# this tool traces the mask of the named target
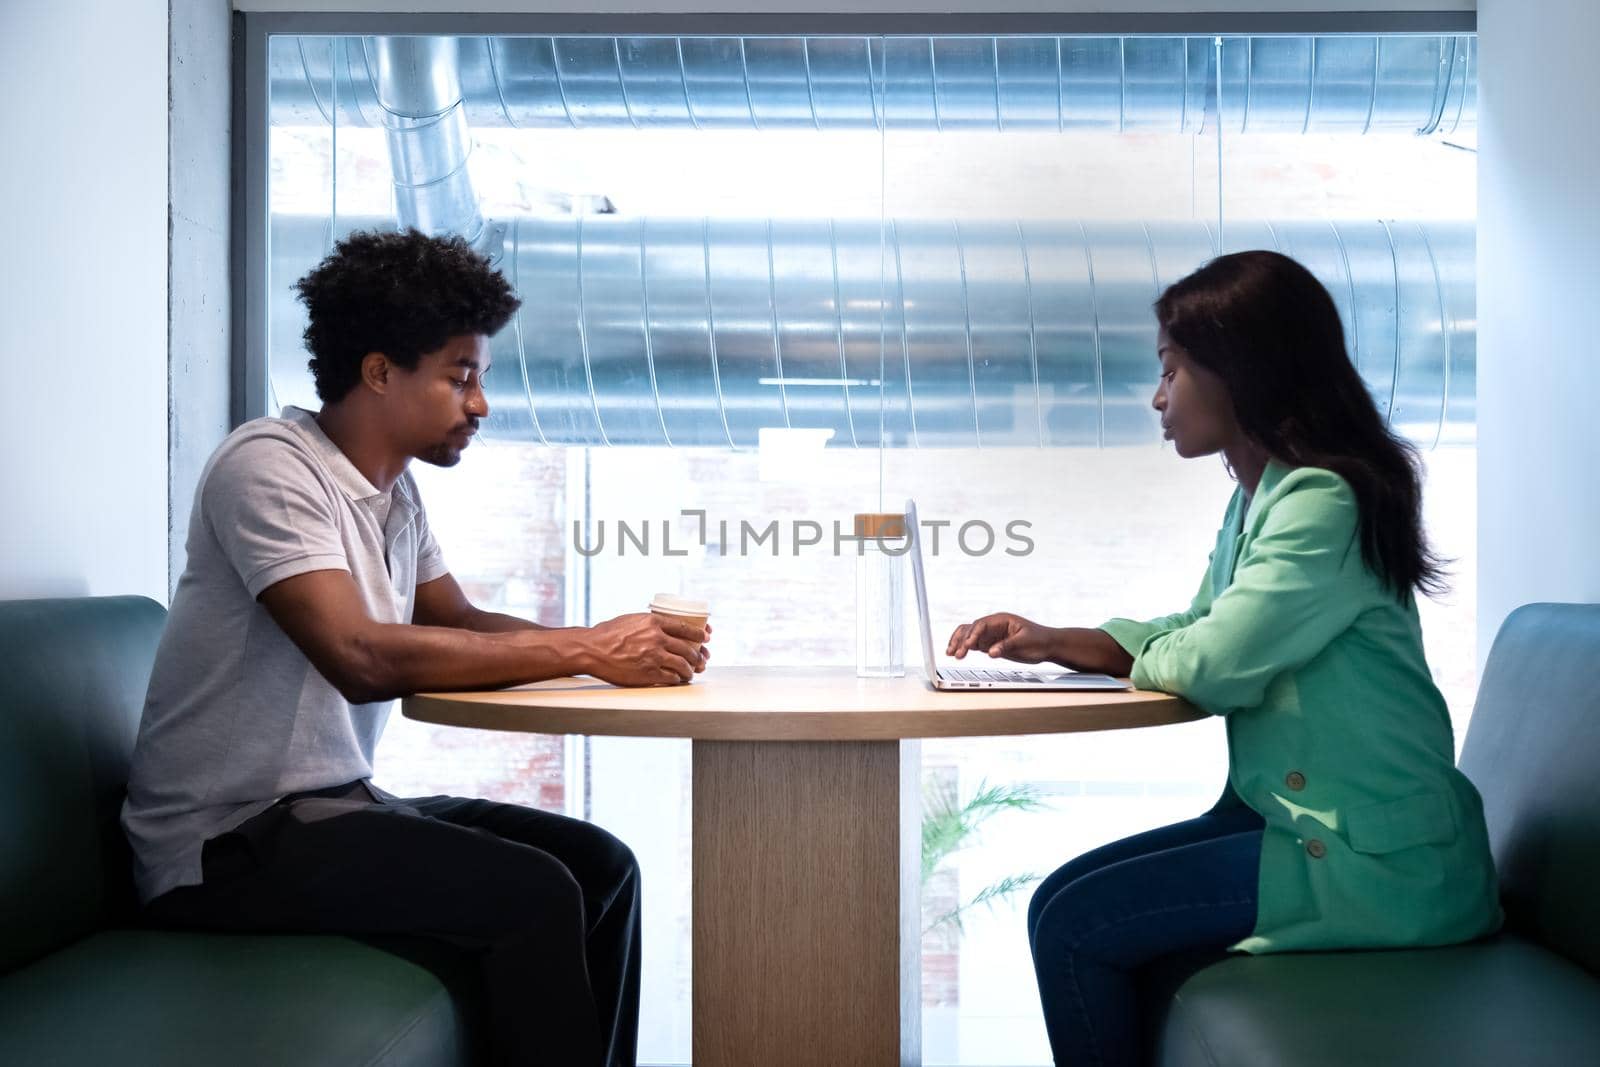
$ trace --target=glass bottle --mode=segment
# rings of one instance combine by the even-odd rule
[[[856,664],[858,677],[899,677],[905,674],[903,629],[904,623],[905,556],[907,549],[905,515],[897,513],[867,513],[854,515],[855,539],[858,556],[856,564]]]

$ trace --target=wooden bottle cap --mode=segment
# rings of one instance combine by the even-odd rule
[[[854,517],[854,535],[859,538],[900,538],[906,536],[905,514],[899,513],[857,513]]]

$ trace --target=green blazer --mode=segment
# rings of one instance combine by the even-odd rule
[[[1415,601],[1391,594],[1362,560],[1356,499],[1346,481],[1330,471],[1270,463],[1249,503],[1238,490],[1229,505],[1205,578],[1189,610],[1147,622],[1115,619],[1100,627],[1135,657],[1131,680],[1140,688],[1172,692],[1226,721],[1230,787],[1221,804],[1240,801],[1264,817],[1257,924],[1252,936],[1233,947],[1246,952],[1437,945],[1467,941],[1495,931],[1502,918],[1479,794],[1456,768],[1449,711],[1426,666]]]

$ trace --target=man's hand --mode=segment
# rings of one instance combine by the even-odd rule
[[[1037,663],[1058,657],[1061,631],[1031,621],[1011,613],[995,613],[957,627],[948,642],[946,653],[962,660],[969,651],[979,650],[994,658],[1004,658],[1027,663]]]
[[[623,615],[592,627],[585,636],[593,661],[586,672],[613,685],[627,686],[675,685],[689,682],[693,674],[704,670],[709,654],[706,644],[710,635],[710,627],[646,612]]]

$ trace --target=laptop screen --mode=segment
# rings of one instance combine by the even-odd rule
[[[922,556],[920,546],[920,532],[916,506],[913,499],[907,499],[905,506],[905,516],[908,532],[914,584],[927,679],[931,682],[936,676],[937,671]]]

